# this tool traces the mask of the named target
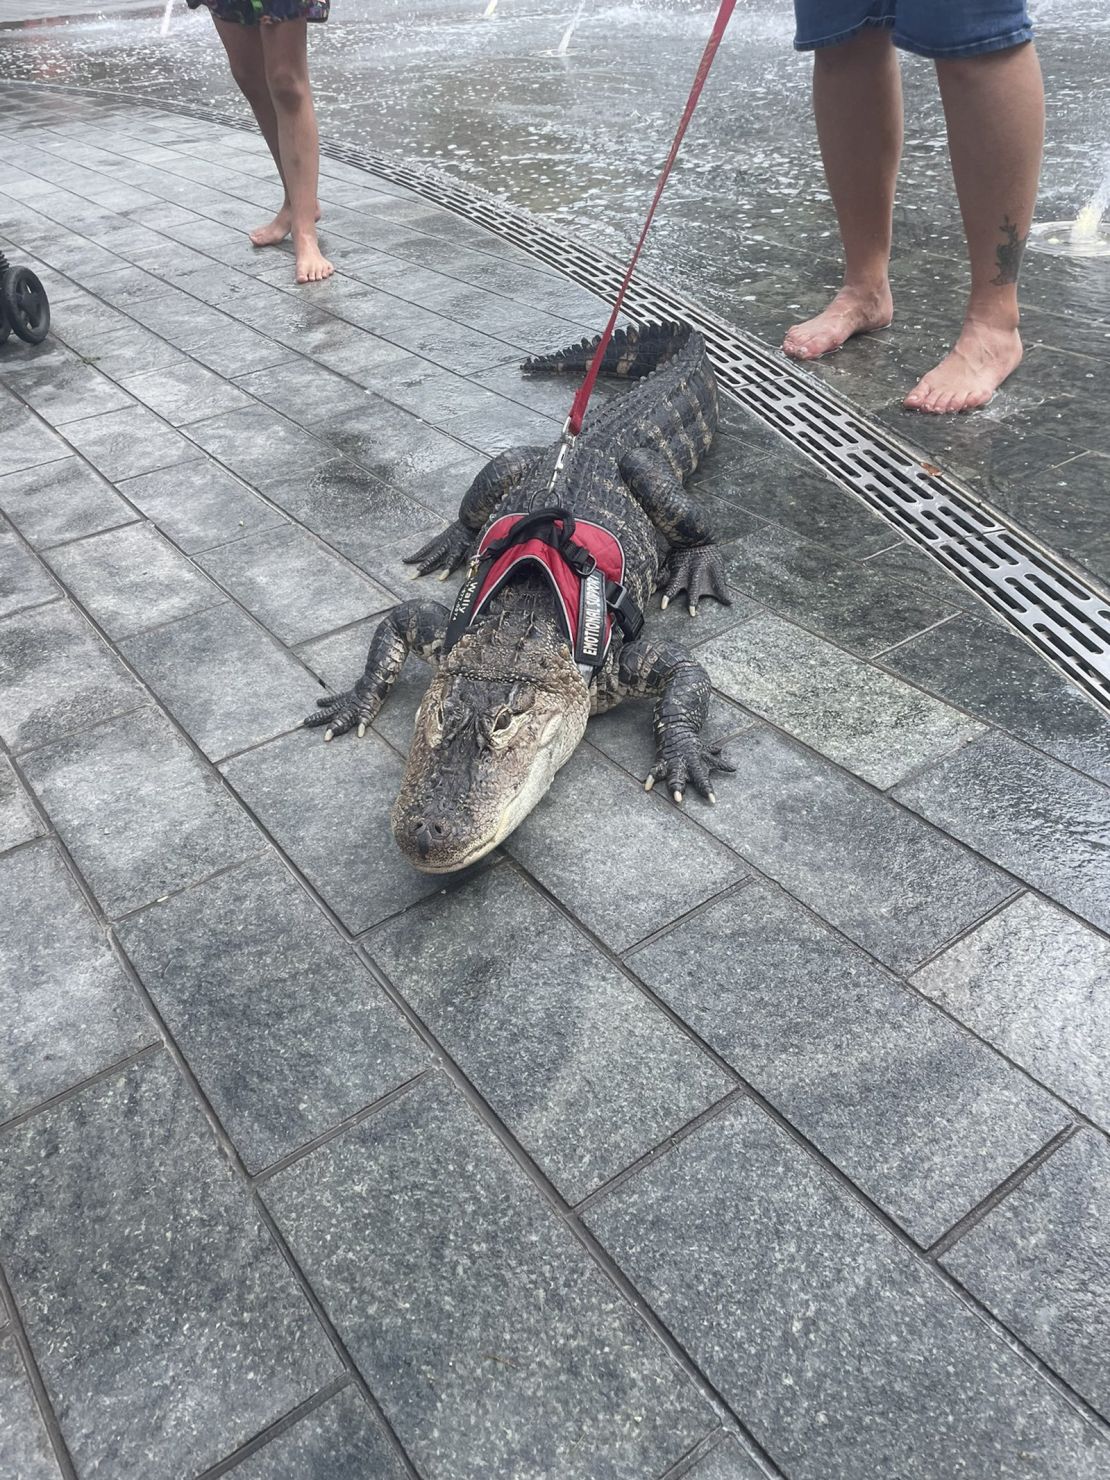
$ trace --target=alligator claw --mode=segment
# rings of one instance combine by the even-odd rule
[[[645,790],[651,791],[657,781],[665,781],[675,803],[681,805],[689,785],[693,785],[711,805],[716,802],[711,779],[714,772],[734,772],[737,766],[723,755],[723,741],[710,741],[687,728],[677,726],[663,733],[660,746],[660,757],[645,782]]]
[[[318,727],[325,724],[324,743],[346,733],[357,725],[357,733],[361,738],[380,710],[384,699],[384,690],[380,695],[375,687],[358,686],[341,694],[325,696],[318,700],[316,710],[305,718],[302,723],[304,727]]]
[[[445,581],[467,561],[473,541],[473,532],[457,521],[441,534],[435,537],[414,554],[404,557],[404,563],[417,565],[413,580],[438,570],[442,571],[438,579]]]
[[[725,606],[733,604],[727,585],[724,565],[718,548],[713,544],[673,550],[668,558],[663,574],[665,586],[660,609],[666,609],[672,600],[686,591],[689,616],[696,617],[700,599],[711,596]]]

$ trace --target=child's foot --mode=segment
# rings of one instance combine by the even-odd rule
[[[822,313],[790,329],[781,347],[789,357],[804,360],[818,358],[841,347],[847,340],[855,335],[888,327],[892,321],[893,303],[889,286],[884,285],[868,290],[845,286]]]
[[[334,267],[323,255],[319,247],[315,231],[294,237],[296,263],[295,280],[298,284],[321,281],[331,276],[334,272]]]
[[[951,352],[932,370],[925,375],[903,402],[908,409],[935,414],[957,413],[985,406],[1000,386],[1021,362],[1023,351],[1020,336],[1016,328],[996,328],[968,318]]]
[[[290,235],[292,226],[290,205],[286,202],[272,221],[256,229],[249,234],[249,239],[255,247],[265,247],[279,244]],[[317,203],[314,220],[319,221],[321,217],[321,211]]]

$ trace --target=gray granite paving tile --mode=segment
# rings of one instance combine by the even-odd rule
[[[366,948],[467,1076],[570,1203],[578,1201],[731,1090],[734,1082],[714,1065],[551,905],[538,896],[515,871],[499,866],[370,935]]]
[[[360,741],[350,736],[326,745],[319,730],[303,730],[226,762],[222,769],[239,794],[353,934],[363,931],[443,886],[432,876],[422,875],[411,868],[394,843],[388,819],[401,782],[402,762],[378,737],[370,733]],[[291,717],[294,722],[314,705],[312,687],[306,683],[304,702]]]
[[[753,454],[742,446],[729,456],[722,445],[721,453],[708,464],[713,490],[752,513],[801,537],[847,556],[867,556],[891,544],[896,535],[889,523],[782,444],[771,454]]]
[[[142,913],[121,926],[121,940],[222,1122],[251,1171],[260,1170],[392,1090],[425,1067],[424,1048],[360,962],[273,855],[238,867]]]
[[[157,1031],[54,846],[45,842],[0,858],[0,1002],[6,1027],[0,1046],[0,1121],[7,1120],[159,1038]]]
[[[0,477],[0,508],[31,544],[41,547],[115,527],[136,519],[135,511],[116,494],[108,483],[75,456]]]
[[[11,765],[5,757],[0,756],[0,853],[44,834],[45,830]]]
[[[0,620],[0,732],[11,749],[17,751],[71,734],[145,702],[145,694],[120,661],[69,602],[55,602]]]
[[[961,713],[775,616],[757,616],[700,647],[698,655],[717,688],[879,788],[887,788],[924,764],[946,754],[983,732],[984,727]]]
[[[882,1476],[926,1478],[1037,1475],[1040,1480],[1094,1480],[1107,1472],[1108,1442],[917,1258],[900,1244],[752,1103],[741,1101],[700,1129],[588,1212],[587,1221],[771,1457],[795,1480]]]
[[[915,986],[1073,1105],[1110,1131],[1110,1006],[1105,989],[1110,977],[1110,943],[1038,897],[1026,893],[919,971],[912,979]]]
[[[235,1480],[406,1480],[408,1472],[380,1424],[355,1389],[350,1385],[231,1470]]]
[[[920,591],[874,564],[851,560],[784,530],[753,526],[751,532],[722,549],[730,582],[746,595],[862,657],[872,656],[914,635],[960,609],[959,602]]]
[[[76,341],[72,338],[68,341],[103,373],[116,380],[143,372],[186,365],[191,363],[183,353],[156,334],[139,325],[123,319],[123,326],[107,332],[82,335]]]
[[[470,480],[445,480],[443,474],[470,460],[476,473],[484,462],[472,449],[386,401],[367,393],[367,404],[360,410],[350,410],[316,424],[317,435],[330,441],[336,451],[358,463],[376,477],[440,509],[446,496],[446,508],[454,514]]]
[[[176,427],[212,416],[214,412],[228,413],[254,404],[251,398],[202,365],[187,361],[181,364],[144,371],[121,379],[121,383],[131,395]]]
[[[188,345],[189,357],[228,379],[254,370],[277,366],[290,357],[290,350],[266,335],[235,321],[222,314],[215,314],[221,322],[218,329],[203,338]]]
[[[18,537],[0,521],[0,617],[51,601],[60,596],[60,589],[40,563],[24,546]]]
[[[143,407],[134,406],[66,424],[65,434],[68,441],[106,477],[115,482],[150,471],[184,462],[197,455],[191,443]]]
[[[254,406],[203,420],[189,425],[188,434],[197,444],[255,487],[261,488],[268,482],[279,482],[295,475],[304,476],[321,467],[334,456],[334,450],[287,419],[264,407]]]
[[[913,681],[983,719],[1010,731],[1022,740],[1103,781],[1110,782],[1110,723],[1104,711],[1079,691],[1021,638],[1000,628],[960,616],[885,655],[884,662]]]
[[[740,1446],[739,1442],[727,1437],[686,1472],[683,1480],[688,1476],[690,1480],[762,1480],[766,1473]]]
[[[0,398],[0,475],[58,460],[67,455],[69,450],[59,437],[27,407],[5,392]]]
[[[324,366],[371,390],[380,391],[384,380],[406,366],[423,366],[427,363],[396,345],[352,324],[334,318],[330,326],[321,323],[301,336],[295,348]]]
[[[60,1480],[61,1474],[35,1402],[11,1327],[4,1327],[0,1319],[0,1473],[23,1480]]]
[[[54,427],[129,406],[134,402],[114,382],[91,365],[70,358],[60,364],[47,363],[25,371],[19,377],[19,393],[44,420]]]
[[[629,958],[633,969],[746,1079],[922,1245],[931,1244],[1070,1121],[1069,1113],[999,1057],[771,887],[758,882],[712,906]]]
[[[1014,891],[1012,882],[950,840],[833,766],[761,726],[731,740],[728,753],[739,769],[719,782],[716,807],[699,810],[699,821],[838,929],[897,971],[910,970]]]
[[[997,731],[975,741],[959,753],[932,766],[897,789],[897,798],[976,850],[1099,927],[1110,930],[1110,856],[1106,850],[1110,827],[1110,791]]]
[[[249,374],[238,378],[237,384],[252,396],[299,424],[310,426],[317,421],[331,417],[347,408],[356,409],[365,404],[368,393],[365,388],[307,358],[299,357],[290,359],[277,368]]]
[[[391,594],[349,566],[301,529],[285,528],[262,533],[230,543],[198,557],[198,563],[282,641],[290,644],[302,642],[395,604]]]
[[[154,1474],[196,1474],[311,1395],[341,1369],[272,1240],[218,1152],[202,1113],[166,1056],[157,1056],[96,1084],[10,1132],[0,1142],[0,1253],[77,1472],[147,1480]],[[83,1229],[96,1228],[96,1257],[91,1259]]]
[[[483,1480],[494,1474],[521,1480],[637,1480],[662,1473],[707,1432],[712,1416],[657,1343],[503,1150],[457,1096],[439,1081],[423,1084],[274,1179],[263,1194],[395,1431],[423,1476]]]
[[[200,456],[193,461],[120,483],[119,490],[187,554],[225,543],[261,529],[285,525],[285,518],[214,461]]]
[[[227,601],[225,595],[149,525],[138,523],[46,551],[46,557],[55,572],[110,636],[117,640]]]
[[[1110,1376],[1105,1355],[1110,1346],[1110,1233],[1105,1212],[1110,1204],[1110,1148],[1098,1133],[1083,1128],[941,1257],[943,1265],[1105,1417],[1110,1417]]]
[[[384,485],[356,464],[338,458],[309,474],[267,484],[266,496],[323,538],[381,584],[406,600],[422,589],[430,599],[450,602],[451,594],[444,596],[444,587],[432,580],[414,588],[411,568],[402,561],[443,528],[444,519],[428,507],[396,489]]]
[[[192,615],[121,642],[121,650],[199,747],[213,760],[281,734],[298,724],[308,681],[303,667],[244,613],[230,605]]]
[[[23,764],[28,779],[106,913],[114,918],[261,850],[262,836],[203,766],[165,718],[154,710],[143,710],[110,721],[27,755]]]
[[[672,803],[643,790],[642,784],[590,749],[580,749],[561,771],[547,795],[507,842],[508,849],[529,872],[614,950],[623,950],[746,875],[744,864],[709,838]],[[684,805],[702,819],[710,804],[692,794]]]

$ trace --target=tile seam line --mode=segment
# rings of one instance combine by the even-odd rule
[[[939,1262],[962,1238],[990,1216],[1007,1198],[1030,1178],[1082,1129],[1077,1122],[1062,1128],[995,1188],[925,1250],[926,1255],[932,1262]]]
[[[749,1429],[619,1265],[585,1224],[497,1112],[368,951],[359,944],[357,948],[376,981],[430,1051],[439,1070],[456,1091],[557,1220],[572,1235],[597,1271],[606,1278],[715,1414],[730,1430],[740,1433],[763,1457],[766,1453]],[[766,1456],[776,1478],[784,1473]]]
[[[2,1264],[0,1264],[0,1311],[7,1309],[10,1323],[10,1331],[16,1345],[37,1413],[45,1429],[54,1457],[63,1480],[79,1480],[76,1468],[26,1329],[12,1289]]]
[[[266,1448],[269,1443],[287,1432],[303,1419],[329,1402],[340,1393],[355,1385],[350,1373],[344,1373],[323,1386],[314,1394],[250,1437],[230,1453],[196,1476],[196,1480],[216,1480],[232,1471],[240,1464]]]
[[[161,1051],[163,1047],[160,1037],[156,1037],[139,1048],[135,1049],[50,1096],[36,1102],[0,1124],[0,1140],[19,1129],[42,1114],[51,1111],[75,1096],[110,1078],[117,1076],[133,1066]]]

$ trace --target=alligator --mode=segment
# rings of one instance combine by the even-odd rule
[[[712,443],[718,420],[717,387],[702,337],[686,326],[671,322],[628,327],[615,334],[603,356],[601,373],[636,382],[629,391],[591,411],[577,437],[545,446],[517,446],[494,457],[469,485],[454,524],[407,559],[418,577],[438,572],[442,581],[470,562],[454,613],[436,601],[406,600],[386,614],[372,637],[364,672],[352,690],[322,698],[304,724],[325,727],[325,741],[372,724],[409,653],[431,662],[435,672],[418,711],[411,750],[391,821],[396,844],[422,873],[449,874],[476,862],[504,840],[532,810],[583,737],[589,715],[606,711],[626,697],[653,697],[657,760],[644,786],[663,781],[677,804],[691,786],[713,803],[713,774],[735,769],[702,733],[710,700],[710,678],[683,647],[637,635],[644,607],[659,588],[664,609],[684,592],[691,617],[706,596],[731,605],[720,554],[703,512],[684,488]],[[524,362],[525,375],[581,374],[600,341],[586,342]]]

